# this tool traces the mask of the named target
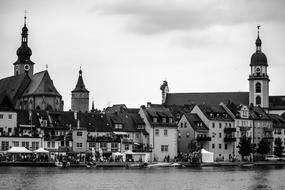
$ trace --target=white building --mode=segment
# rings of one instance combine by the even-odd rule
[[[171,113],[169,109],[161,105],[155,105],[149,103],[147,107],[142,106],[139,112],[140,115],[143,119],[145,123],[145,129],[149,135],[150,146],[152,149],[152,156],[151,161],[164,161],[168,156],[170,160],[177,156],[177,126],[174,121]]]
[[[217,161],[227,161],[235,155],[236,143],[236,129],[234,126],[234,120],[226,111],[222,106],[195,105],[191,113],[196,113],[206,125],[209,129],[209,134],[211,138],[208,152],[209,151],[214,153],[214,159]]]

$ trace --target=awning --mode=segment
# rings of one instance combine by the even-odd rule
[[[126,132],[113,132],[114,134],[119,135],[128,135],[128,133]]]
[[[37,153],[48,153],[50,152],[42,148],[40,148],[32,152]]]
[[[8,153],[31,153],[33,152],[29,150],[24,147],[13,147],[6,152]]]

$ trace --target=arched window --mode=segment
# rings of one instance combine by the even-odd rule
[[[262,97],[258,96],[256,98],[256,105],[260,105],[261,103],[261,98]]]
[[[50,111],[54,110],[53,109],[51,105],[47,105],[46,110]]]
[[[256,93],[260,93],[261,91],[261,83],[257,82],[255,86],[255,91]]]

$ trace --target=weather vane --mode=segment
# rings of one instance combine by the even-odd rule
[[[261,26],[259,24],[257,27],[258,31],[258,35],[259,33],[259,31]]]
[[[48,70],[48,64],[46,64],[46,70]]]
[[[27,14],[28,13],[26,9],[25,8],[24,13],[25,24],[26,26],[26,22]]]

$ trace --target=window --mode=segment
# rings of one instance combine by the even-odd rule
[[[231,123],[229,123],[229,127],[231,127]]]
[[[215,149],[215,144],[212,144],[212,149]]]
[[[101,142],[100,145],[100,149],[101,147],[102,151],[107,151],[107,143],[105,142]]]
[[[258,96],[256,98],[256,105],[260,105],[261,103],[261,98],[262,97]]]
[[[47,147],[50,147],[50,142],[47,142]]]
[[[181,133],[178,133],[178,138],[181,138]]]
[[[166,118],[164,116],[162,119],[163,124],[164,123],[166,123]]]
[[[83,134],[83,132],[77,132],[77,136],[82,136]]]
[[[212,128],[215,128],[215,123],[212,123]]]
[[[15,147],[19,147],[19,141],[12,141],[12,145]]]
[[[186,135],[186,136],[188,139],[190,135],[189,131]]]
[[[222,147],[221,143],[220,145],[219,143],[219,149],[223,148]]]
[[[12,114],[9,114],[8,117],[8,119],[12,119]]]
[[[29,142],[27,141],[22,141],[22,147],[24,147],[28,149],[29,149]]]
[[[39,148],[39,142],[32,142],[32,149],[34,150]]]
[[[96,142],[89,142],[89,148],[95,148],[96,146]]]
[[[222,123],[219,123],[219,128],[223,127],[222,126]]]
[[[225,144],[225,150],[227,150],[227,144]]]
[[[222,133],[219,133],[219,138],[222,138]]]
[[[183,128],[183,123],[181,121],[180,127]]]
[[[168,130],[166,129],[164,129],[164,136],[167,136],[168,134]]]
[[[2,141],[1,144],[2,150],[5,151],[9,149],[9,141]]]
[[[115,127],[117,129],[122,129],[123,127],[123,125],[121,124],[115,124],[114,128]]]
[[[77,143],[76,146],[78,148],[82,148],[82,143]]]
[[[155,129],[155,135],[159,135],[159,129]]]
[[[3,119],[3,114],[0,114],[0,119]]]
[[[55,148],[55,142],[53,140],[51,144],[52,148]]]
[[[255,91],[256,93],[260,93],[261,91],[261,83],[257,82],[255,86]]]
[[[125,150],[129,150],[129,144],[125,144]]]
[[[155,117],[153,117],[153,122],[156,123],[157,122],[157,118]]]
[[[136,133],[136,138],[140,138],[140,133]]]
[[[111,143],[111,151],[114,152],[118,152],[118,143]]]
[[[187,128],[187,122],[185,122],[184,125],[185,128]]]
[[[168,152],[168,145],[161,145],[161,151],[164,152]]]

